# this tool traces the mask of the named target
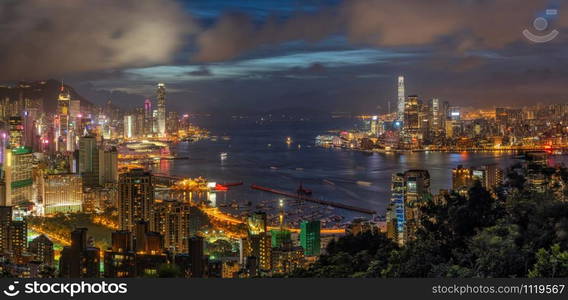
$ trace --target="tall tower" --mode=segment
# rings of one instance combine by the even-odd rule
[[[405,92],[404,77],[399,75],[398,80],[398,92],[397,113],[397,120],[400,121],[404,121],[405,98]]]
[[[152,103],[150,99],[146,99],[144,103],[144,131],[143,129],[144,136],[148,136],[152,134],[153,134],[153,121],[154,123],[152,112]]]
[[[157,124],[158,134],[161,138],[166,136],[166,91],[165,86],[162,82],[158,84],[157,93]]]
[[[70,125],[69,127],[70,119],[70,103],[71,99],[69,91],[62,84],[60,89],[60,93],[58,99],[57,116],[57,120],[58,124],[56,124],[57,129],[56,134],[56,139],[58,151],[70,151]]]

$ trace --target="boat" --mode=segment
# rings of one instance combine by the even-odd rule
[[[224,152],[223,152],[221,153],[220,154],[220,159],[223,160],[227,159],[228,153]]]
[[[215,191],[228,191],[229,189],[229,187],[223,185],[217,184],[216,184],[214,188]]]
[[[243,184],[242,180],[241,182],[226,183],[222,184],[217,183],[214,188],[215,191],[227,191],[231,188],[230,187],[238,186]]]
[[[291,137],[287,137],[286,140],[286,144],[290,145],[291,143],[292,145],[292,141]]]
[[[371,186],[372,184],[371,182],[365,181],[356,181],[357,186],[358,185],[365,186]]]
[[[279,167],[271,166],[270,169],[275,170],[279,169],[277,168]]]

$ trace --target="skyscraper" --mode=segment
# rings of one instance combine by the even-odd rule
[[[71,97],[68,89],[61,85],[60,92],[58,99],[57,111],[56,126],[56,135],[57,151],[74,151],[71,149],[70,128],[70,105]]]
[[[79,172],[83,177],[83,185],[86,187],[94,187],[99,185],[99,150],[98,143],[95,136],[90,135],[81,137],[79,143]]]
[[[267,232],[267,215],[263,212],[254,212],[248,219],[247,223],[248,227],[248,236],[246,240],[247,244],[245,248],[246,250],[246,257],[255,257],[258,262],[258,267],[262,270],[271,270],[271,240]]]
[[[164,241],[164,247],[174,253],[183,253],[187,252],[187,238],[189,235],[189,226],[190,206],[191,205],[174,200],[165,200],[155,204],[151,213],[150,227],[152,231],[158,232],[163,235]]]
[[[132,169],[131,171],[120,175],[119,180],[119,198],[118,202],[119,216],[119,226],[121,230],[127,230],[136,234],[134,231],[135,224],[139,221],[148,221],[150,218],[150,213],[154,200],[154,193],[151,173],[146,172],[142,169]]]
[[[157,124],[158,134],[161,138],[166,136],[166,91],[164,83],[160,83],[158,84],[157,93]]]
[[[300,244],[304,250],[304,254],[307,256],[316,256],[320,255],[321,242],[320,235],[320,220],[314,221],[304,221],[301,223],[300,240]]]
[[[5,203],[2,205],[14,205],[19,203],[30,202],[32,201],[33,186],[33,178],[32,174],[33,164],[33,155],[30,149],[23,147],[19,147],[17,148],[5,151],[5,155],[3,169],[3,173],[5,180]]]
[[[152,110],[152,103],[150,99],[146,99],[144,102],[144,135],[147,136],[151,135],[154,133],[153,128],[154,122]]]
[[[427,170],[410,170],[403,173],[392,174],[391,195],[391,201],[387,215],[388,236],[402,245],[407,241],[412,238],[419,223],[420,213],[420,208],[428,198],[430,194],[430,176]]]
[[[404,121],[405,100],[405,92],[404,77],[399,75],[398,80],[398,92],[397,113],[397,120],[400,121]]]
[[[105,150],[99,150],[99,184],[104,186],[106,184],[110,183],[114,184],[118,183],[118,153],[117,148],[113,146]]]
[[[135,137],[136,129],[135,124],[136,126],[135,120],[135,116],[133,115],[126,115],[124,116],[123,129],[124,129],[123,136],[126,139],[130,139]]]
[[[24,136],[23,138],[24,132],[24,127],[22,117],[19,116],[9,117],[9,145],[11,149],[14,149],[24,145]]]

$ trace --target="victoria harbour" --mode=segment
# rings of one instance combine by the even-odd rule
[[[496,164],[504,168],[520,161],[515,152],[413,152],[371,153],[346,149],[330,149],[316,146],[315,137],[321,133],[351,126],[355,127],[360,121],[356,119],[319,121],[286,121],[264,122],[252,120],[221,120],[211,117],[196,121],[202,126],[211,130],[214,140],[208,139],[192,142],[182,142],[172,147],[178,156],[189,158],[178,160],[164,160],[152,167],[155,171],[183,177],[205,176],[210,181],[219,183],[243,181],[244,185],[216,195],[217,205],[228,205],[237,201],[243,209],[250,211],[260,204],[264,208],[275,208],[281,196],[264,193],[250,189],[250,185],[255,184],[295,192],[300,184],[313,190],[313,197],[375,210],[379,216],[384,216],[391,194],[391,174],[411,169],[426,169],[430,171],[432,191],[443,189],[450,189],[452,185],[452,169],[459,165],[468,167],[490,164]],[[354,218],[368,216],[336,208],[331,212],[320,206],[316,209],[330,215],[338,215],[345,218],[346,223]],[[221,158],[221,153],[227,153],[227,158]],[[287,143],[288,136],[292,139],[293,143]],[[245,205],[250,201],[252,205]]]

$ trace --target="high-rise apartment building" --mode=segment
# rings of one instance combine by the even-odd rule
[[[150,215],[154,202],[154,195],[153,182],[151,173],[147,172],[142,169],[134,169],[129,172],[120,175],[119,180],[119,197],[118,201],[119,219],[119,229],[133,232],[136,238],[135,226],[138,221],[150,221]]]

